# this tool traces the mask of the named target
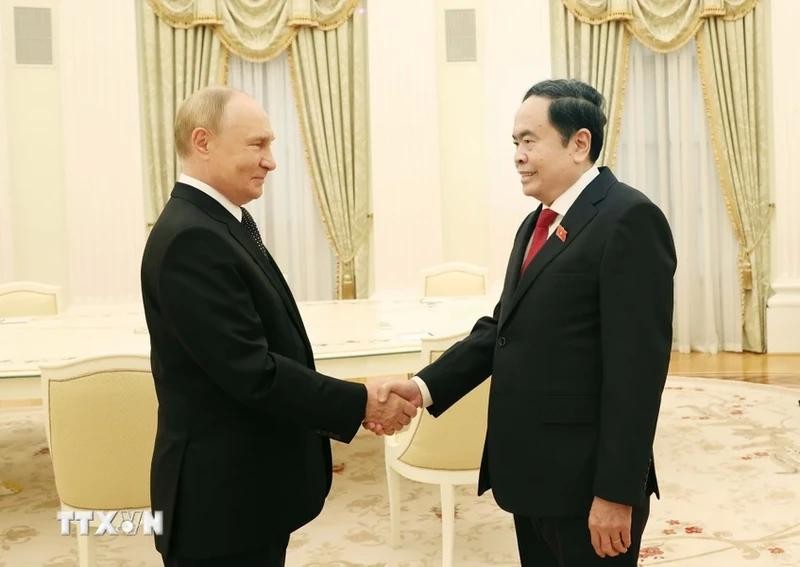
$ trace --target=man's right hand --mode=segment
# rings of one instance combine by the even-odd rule
[[[372,383],[377,389],[377,398],[380,403],[388,403],[393,399],[399,397],[412,404],[415,410],[411,417],[416,416],[416,408],[422,407],[423,401],[422,395],[418,386],[413,380],[403,380],[393,380],[380,383]],[[370,419],[366,416],[363,424],[365,428],[379,435],[390,435],[402,427],[388,428],[379,421]],[[402,424],[407,425],[408,421]]]
[[[391,388],[386,388],[387,384],[373,383],[367,383],[367,402],[364,420],[364,424],[374,424],[375,429],[368,427],[371,431],[380,434],[386,434],[390,435],[406,426],[416,414],[418,408],[421,404],[421,395],[419,403],[412,402],[397,393],[393,393]]]

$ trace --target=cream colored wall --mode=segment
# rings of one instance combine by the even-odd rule
[[[377,0],[367,3],[370,116],[370,164],[372,189],[373,235],[372,245],[373,275],[372,289],[378,294],[414,293],[418,290],[419,272],[422,268],[440,262],[442,258],[440,156],[437,87],[436,44],[435,3],[428,0],[405,0],[400,8],[396,3]]]
[[[2,66],[6,80],[0,96],[0,167],[5,159],[9,163],[7,181],[8,204],[0,217],[0,251],[5,258],[0,265],[2,279],[35,280],[62,285],[68,303],[127,302],[139,298],[138,270],[144,237],[135,14],[135,0],[76,0],[4,2],[0,14],[3,47]],[[54,66],[16,65],[13,60],[13,4],[51,7],[54,54]],[[7,147],[3,148],[3,119],[6,123]],[[4,215],[10,218],[7,228],[2,222]]]
[[[140,299],[139,269],[145,232],[140,126],[135,0],[70,0],[62,3],[60,25],[63,60],[60,90],[63,112],[64,178],[70,275],[69,285],[75,303],[131,302]]]
[[[13,276],[13,249],[12,216],[10,206],[10,185],[8,153],[6,90],[6,70],[7,66],[4,57],[0,61],[0,281],[10,281]],[[0,46],[6,46],[4,38],[7,34],[4,29],[4,16],[0,15]]]
[[[61,55],[58,48],[58,28],[54,26],[53,66],[16,65],[14,61],[13,28],[13,2],[4,2],[0,8],[0,23],[3,28],[2,63],[5,74],[5,112],[8,143],[8,191],[11,216],[10,230],[13,246],[10,277],[20,280],[35,280],[64,286],[68,281],[68,265],[66,241],[64,237],[66,230],[63,165],[63,145],[61,137],[62,111],[59,95]],[[24,6],[52,8],[54,24],[58,21],[60,2],[41,0],[25,1]]]
[[[411,1],[402,11],[390,3],[373,1],[369,4],[370,58],[370,85],[375,276],[373,289],[379,294],[400,289],[409,294],[419,293],[419,270],[447,261],[465,261],[488,267],[490,282],[497,287],[502,281],[512,240],[521,219],[538,204],[522,195],[514,167],[511,135],[514,114],[527,87],[550,75],[549,2],[468,0]],[[478,62],[447,63],[445,55],[444,9],[476,9]]]
[[[527,89],[540,80],[551,78],[550,64],[549,1],[507,0],[495,3],[487,0],[486,5],[491,3],[492,9],[486,11],[486,31],[484,77],[483,84],[485,105],[483,114],[485,122],[487,183],[486,188],[486,216],[490,221],[486,233],[480,237],[488,239],[489,257],[486,264],[489,269],[490,281],[496,286],[502,285],[513,240],[520,223],[539,203],[533,199],[523,195],[513,159],[512,129],[515,114]]]
[[[441,175],[441,196],[442,200],[441,223],[443,248],[441,257],[445,261],[463,261],[485,266],[489,255],[487,228],[490,222],[486,215],[487,183],[486,139],[483,121],[485,106],[483,83],[487,64],[485,54],[487,5],[481,0],[438,0],[435,8],[437,80]],[[446,56],[445,11],[451,9],[474,9],[476,13],[477,62],[448,62]]]

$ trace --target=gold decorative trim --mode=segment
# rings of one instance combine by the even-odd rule
[[[159,0],[146,0],[149,5],[160,20],[174,28],[187,29],[198,26],[207,25],[216,26],[220,26],[224,23],[219,18],[205,17],[195,17],[190,11],[181,12],[177,12],[170,10]]]
[[[255,48],[246,44],[238,39],[230,30],[226,29],[224,21],[217,17],[198,17],[189,10],[178,12],[168,9],[161,0],[146,0],[160,20],[174,28],[186,29],[203,25],[212,26],[220,39],[221,43],[232,53],[243,59],[256,63],[269,61],[288,49],[295,38],[298,30],[305,27],[327,31],[338,28],[351,18],[362,0],[345,0],[340,9],[320,20],[316,20],[310,17],[304,17],[290,18],[284,25],[271,39],[268,46],[261,48]]]
[[[297,46],[294,40],[287,51],[294,102],[297,114],[300,120],[300,128],[303,141],[303,151],[308,169],[312,179],[314,199],[321,220],[324,228],[324,232],[327,240],[337,258],[336,267],[336,299],[342,299],[342,269],[343,261],[330,225],[324,213],[321,200],[321,190],[318,186],[318,175],[314,167],[313,159],[311,155],[310,124],[303,100],[303,89],[300,83],[299,71],[299,57],[295,53]]]
[[[638,18],[631,9],[625,10],[605,11],[591,10],[584,0],[561,0],[565,8],[577,19],[586,24],[597,25],[613,21],[622,21],[632,36],[652,50],[661,53],[666,53],[680,49],[695,36],[705,20],[709,18],[720,18],[726,21],[733,21],[743,17],[755,8],[760,0],[747,0],[737,6],[732,6],[726,3],[723,8],[701,8],[695,18],[678,31],[673,38],[667,41],[656,38],[647,24],[649,23]],[[630,5],[640,0],[629,0]]]
[[[216,31],[220,37],[220,41],[233,53],[239,57],[248,61],[259,63],[268,61],[278,56],[292,44],[300,28],[286,28],[286,31],[281,33],[267,48],[260,50],[251,48],[241,43],[227,32],[223,27],[219,27]]]
[[[630,10],[610,10],[594,16],[585,4],[585,0],[562,0],[564,5],[576,18],[585,23],[596,25],[616,20],[621,20],[625,21],[636,20],[635,14]],[[724,7],[718,8],[704,7],[699,10],[698,19],[721,17],[728,21],[739,19],[754,9],[760,0],[748,0],[737,6],[726,3]],[[639,0],[629,0],[629,2],[636,2]]]
[[[616,164],[617,154],[620,140],[622,119],[627,82],[629,71],[629,60],[631,36],[625,26],[621,26],[622,40],[621,70],[618,70],[618,83],[616,91],[614,95],[613,108],[614,122],[613,127],[613,138],[609,137],[609,141],[614,143],[609,144],[610,155],[606,161],[611,169],[613,170]]]
[[[740,287],[740,312],[743,328],[745,316],[746,298],[748,290],[745,286],[745,275],[742,264],[743,254],[747,246],[746,240],[740,220],[733,204],[734,194],[727,155],[722,139],[721,126],[721,118],[716,115],[716,105],[712,102],[710,89],[708,82],[712,77],[705,50],[703,35],[708,33],[708,29],[702,28],[698,33],[695,41],[700,79],[708,128],[711,136],[713,153],[726,210],[739,246],[739,259],[737,267]],[[712,25],[709,21],[705,25]]]
[[[356,257],[369,238],[369,230],[362,231],[359,237],[355,239],[351,237],[343,242],[338,242],[335,228],[325,215],[322,203],[324,192],[320,175],[314,166],[315,160],[311,153],[312,144],[311,139],[311,123],[303,96],[304,90],[300,75],[301,71],[300,56],[297,52],[299,48],[300,32],[313,34],[315,30],[307,29],[299,31],[288,51],[290,74],[295,104],[300,121],[301,133],[304,144],[304,153],[314,187],[314,200],[323,223],[326,237],[337,257],[337,295],[340,297],[349,290],[354,293],[358,286],[356,278]],[[347,273],[351,274],[352,283],[347,281]]]
[[[732,166],[729,161],[726,147],[723,140],[722,121],[717,104],[713,103],[709,83],[715,76],[710,67],[711,55],[706,51],[710,42],[710,22],[698,33],[696,44],[705,109],[711,136],[713,152],[725,204],[739,246],[737,266],[740,285],[740,305],[745,349],[763,352],[765,342],[764,337],[764,306],[768,284],[766,271],[769,259],[768,252],[754,256],[769,231],[771,218],[775,204],[767,203],[766,215],[759,213],[761,217],[753,224],[760,225],[752,242],[748,243],[743,220],[738,213],[732,176]],[[749,301],[753,303],[753,308],[757,310],[759,336],[751,336],[747,331],[747,306]],[[757,266],[758,279],[753,277],[753,263]]]
[[[227,85],[228,83],[229,72],[230,52],[224,45],[221,46],[220,61],[220,68],[218,72],[220,83],[222,85]]]
[[[678,50],[695,37],[695,36],[704,23],[705,19],[700,19],[689,27],[683,30],[676,36],[669,41],[663,41],[658,39],[654,36],[645,28],[640,28],[637,22],[626,21],[625,26],[633,36],[650,50],[663,54]]]
[[[317,175],[315,171],[313,160],[310,150],[311,146],[309,118],[306,112],[303,95],[303,89],[300,83],[298,62],[295,53],[296,45],[293,43],[287,53],[295,108],[301,123],[300,127],[303,140],[303,153],[314,184],[314,200],[324,227],[326,237],[339,260],[340,254],[332,230],[323,211],[321,200],[321,188],[317,187]]]
[[[564,7],[568,10],[579,20],[584,23],[594,25],[598,25],[617,20],[621,20],[625,21],[634,19],[634,15],[629,11],[609,11],[605,12],[600,15],[593,15],[589,13],[585,6],[581,5],[581,0],[562,0]]]
[[[362,0],[348,0],[348,3],[340,14],[338,14],[329,21],[318,21],[308,18],[297,18],[291,19],[288,23],[289,26],[297,28],[304,27],[309,27],[318,29],[322,31],[329,31],[342,25],[351,18],[355,10]]]

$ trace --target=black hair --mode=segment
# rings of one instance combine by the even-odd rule
[[[594,87],[574,79],[552,79],[539,82],[530,88],[523,98],[523,102],[533,95],[552,100],[549,109],[549,120],[553,127],[560,133],[565,146],[574,133],[583,128],[587,129],[591,135],[590,159],[594,163],[598,158],[603,145],[604,136],[603,129],[607,121],[603,110],[604,98]]]

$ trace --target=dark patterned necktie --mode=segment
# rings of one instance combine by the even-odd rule
[[[297,327],[301,333],[310,353],[311,347],[306,334],[299,311],[288,284],[276,263],[267,250],[262,240],[256,224],[250,213],[245,209],[241,207],[242,215],[242,226],[247,234],[255,243],[260,251],[266,259],[270,269],[265,272],[268,278],[276,288],[286,304],[295,321]],[[313,369],[313,356],[311,366]]]
[[[256,224],[250,213],[245,208],[241,208],[242,214],[242,225],[248,235],[256,244],[261,252],[266,258],[270,259],[270,256],[262,240]]]

